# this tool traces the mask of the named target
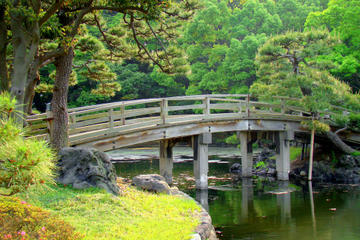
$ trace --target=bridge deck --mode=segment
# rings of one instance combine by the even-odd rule
[[[250,130],[273,131],[282,131],[286,130],[305,131],[301,126],[302,121],[311,119],[310,114],[299,107],[299,99],[274,97],[275,103],[271,104],[264,102],[255,101],[248,95],[238,95],[219,94],[215,95],[203,95],[126,101],[69,109],[69,138],[71,146],[94,146],[104,151],[149,141],[187,136],[207,132],[240,131]],[[52,117],[50,112],[42,114],[34,115],[27,118],[30,129],[31,137],[45,138],[48,136]],[[342,111],[337,106],[333,110]],[[323,113],[324,116],[332,113]]]

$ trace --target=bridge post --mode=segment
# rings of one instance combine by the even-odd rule
[[[161,111],[160,113],[162,121],[162,124],[166,124],[166,119],[168,116],[168,100],[164,98],[160,103],[160,107]]]
[[[241,151],[242,171],[242,177],[251,177],[252,175],[253,156],[252,151],[252,143],[249,134],[249,132],[243,131],[239,132],[239,134],[241,147]]]
[[[206,116],[210,115],[211,111],[210,110],[210,99],[209,97],[205,97],[203,101],[204,108],[203,110],[203,114]]]
[[[278,180],[285,180],[285,181],[289,180],[290,164],[290,145],[287,132],[283,131],[282,132],[278,132],[276,135],[277,154],[276,155],[276,166],[277,176]]]
[[[199,189],[207,189],[208,187],[208,144],[212,143],[211,133],[205,133],[203,134],[194,136],[194,144],[193,148],[194,154],[194,173],[196,184],[196,188]]]
[[[161,175],[165,178],[167,183],[172,184],[173,161],[173,150],[172,152],[173,144],[169,141],[171,140],[161,140],[160,143],[160,152],[159,156],[160,156],[159,162],[160,174]]]

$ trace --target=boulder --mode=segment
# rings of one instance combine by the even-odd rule
[[[234,163],[230,168],[230,172],[233,173],[237,174],[241,173],[241,164],[239,163]]]
[[[265,147],[265,149],[264,147],[258,156],[257,162],[258,161],[262,161],[266,162],[270,160],[270,157],[274,156],[276,154],[275,151]]]
[[[57,182],[63,184],[70,185],[78,189],[82,189],[90,187],[100,187],[113,194],[118,195],[119,193],[119,189],[116,183],[116,175],[115,170],[110,160],[110,158],[107,154],[95,149],[77,148],[69,148],[62,148],[59,153],[58,172]]]
[[[336,161],[314,161],[313,166],[312,180],[315,181],[321,182],[344,183],[348,184],[352,183],[356,183],[356,184],[360,182],[360,171],[359,164],[360,156],[343,155]],[[307,178],[307,174],[309,166],[307,162],[304,165],[294,169],[291,172],[291,177],[298,179],[303,179]]]
[[[344,155],[339,158],[339,161],[337,165],[340,167],[343,167],[348,169],[352,169],[358,166],[359,166],[358,156],[346,155]]]
[[[134,177],[132,181],[134,185],[143,190],[146,190],[152,192],[159,193],[163,193],[170,194],[171,190],[164,177],[160,175],[156,174],[145,174],[143,175],[139,175]]]

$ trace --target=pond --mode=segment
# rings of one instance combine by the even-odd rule
[[[174,183],[181,190],[198,200],[209,211],[218,235],[221,240],[250,239],[306,239],[333,240],[337,239],[346,240],[360,239],[360,187],[356,185],[314,185],[306,183],[279,182],[270,178],[242,179],[234,179],[229,173],[230,166],[235,162],[240,162],[239,150],[235,148],[209,148],[209,189],[205,191],[195,191],[194,184],[192,158],[192,149],[185,147],[174,147]],[[159,173],[158,148],[139,148],[137,149],[125,149],[109,152],[112,157],[124,161],[115,164],[119,176],[131,179],[135,175],[146,173]]]

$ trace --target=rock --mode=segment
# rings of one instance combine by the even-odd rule
[[[270,148],[265,147],[265,149],[264,147],[258,156],[258,161],[268,161],[270,157],[274,156],[275,155],[275,151],[273,150],[268,149]]]
[[[267,174],[270,175],[275,175],[276,173],[276,169],[274,168],[270,168],[267,170]]]
[[[241,164],[239,163],[234,163],[230,168],[230,172],[233,173],[237,173],[235,174],[241,173]]]
[[[202,240],[200,235],[197,233],[192,235],[190,240]]]
[[[259,169],[257,170],[256,170],[255,174],[256,172],[256,176],[257,175],[263,176],[267,174],[267,169]]]
[[[170,194],[171,190],[164,177],[160,175],[156,174],[146,174],[144,175],[139,175],[134,177],[132,181],[134,185],[141,189],[146,190],[152,192],[161,193],[165,193]]]
[[[342,155],[338,161],[315,161],[313,164],[313,181],[323,182],[344,183],[348,184],[355,183],[360,183],[360,157],[356,156],[348,155]],[[291,171],[291,177],[303,179],[306,174],[308,170],[308,165],[306,162],[302,167],[296,168]]]
[[[356,157],[351,155],[344,155],[340,157],[339,160],[338,164],[336,164],[340,167],[343,167],[349,169],[353,168],[358,166],[358,161]]]
[[[70,185],[78,189],[82,189],[90,187],[100,187],[113,194],[118,195],[119,193],[119,189],[116,182],[116,173],[108,155],[95,149],[77,148],[69,148],[62,148],[59,153],[58,170],[58,176],[56,181],[62,184]]]

